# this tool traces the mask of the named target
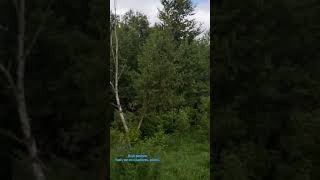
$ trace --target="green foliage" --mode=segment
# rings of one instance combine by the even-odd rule
[[[177,114],[176,121],[175,123],[177,124],[176,131],[181,132],[186,131],[190,126],[190,118],[188,112],[185,110],[179,110]]]
[[[140,134],[140,130],[136,129],[137,128],[132,128],[129,133],[129,137],[131,144],[133,144],[137,143],[138,140],[139,142]]]
[[[125,146],[119,144],[111,146],[111,179],[139,179],[143,178],[164,180],[171,179],[209,179],[209,146],[208,139],[204,139],[200,136],[198,131],[193,130],[193,131],[180,134],[174,134],[168,135],[161,131],[158,132],[153,136],[145,140],[141,141],[129,149],[122,151],[117,149]],[[125,156],[129,153],[134,154],[146,154],[150,157],[160,157],[160,163],[116,163],[113,158],[120,156]]]
[[[318,111],[317,102],[319,98],[319,77],[313,68],[318,62],[319,52],[316,47],[319,42],[319,32],[314,29],[314,23],[319,17],[319,13],[316,13],[320,2],[310,1],[299,2],[295,1],[260,1],[250,0],[243,2],[232,0],[227,0],[214,9],[215,17],[214,48],[215,48],[213,65],[214,77],[214,89],[215,105],[212,109],[214,116],[214,140],[217,147],[217,151],[214,176],[218,179],[315,179],[319,179],[319,166],[315,165],[319,163],[319,155],[312,153],[319,149],[319,143],[315,143],[318,136],[315,132],[319,125],[318,114],[313,112]]]
[[[199,110],[196,117],[197,117],[198,120],[197,125],[198,125],[200,130],[201,130],[205,133],[209,133],[210,131],[210,123],[213,123],[211,122],[210,121],[210,97],[203,97],[201,100],[201,102]],[[208,138],[209,136],[209,134],[205,134],[207,135]]]
[[[207,35],[200,39],[194,39],[199,33],[195,21],[188,19],[194,10],[191,1],[180,1],[161,1],[165,8],[158,13],[163,25],[147,28],[148,24],[144,15],[130,11],[125,14],[118,27],[119,37],[120,61],[125,70],[120,81],[120,96],[125,108],[126,119],[130,128],[129,136],[131,140],[131,148],[121,148],[126,146],[123,133],[114,130],[112,137],[118,139],[112,144],[111,151],[112,162],[111,166],[112,178],[117,179],[162,179],[166,180],[175,179],[209,179],[209,67],[209,39]],[[125,156],[129,153],[146,154],[151,157],[153,156],[160,157],[161,162],[156,164],[140,163],[121,163],[113,161],[116,157]],[[115,121],[112,126],[122,131],[121,125],[118,126],[119,118],[115,114]],[[143,119],[141,128],[137,132],[137,124]]]
[[[161,0],[161,4],[163,5],[163,9],[159,11],[159,19],[163,22],[161,22],[165,29],[169,32],[173,34],[174,38],[175,41],[179,42],[182,40],[188,40],[189,42],[193,40],[196,36],[200,34],[200,29],[197,25],[195,20],[190,20],[189,17],[193,15],[194,15],[194,7],[191,0]]]
[[[190,126],[191,118],[190,113],[191,115],[190,108],[186,107],[187,108],[179,109],[181,110],[167,112],[160,115],[160,119],[162,120],[163,124],[163,129],[167,132],[183,132],[187,130]]]
[[[179,84],[173,82],[178,82],[178,77],[176,67],[174,64],[176,60],[175,51],[175,45],[171,35],[161,31],[153,31],[148,38],[143,48],[142,53],[139,57],[138,61],[139,69],[139,73],[134,82],[136,91],[138,92],[138,100],[143,103],[144,103],[149,112],[157,112],[166,111],[174,108],[178,105],[181,98],[176,94],[175,89]]]

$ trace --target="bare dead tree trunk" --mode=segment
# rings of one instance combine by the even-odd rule
[[[25,96],[24,86],[25,64],[26,57],[25,56],[25,49],[24,45],[25,35],[25,0],[20,0],[17,11],[18,11],[18,35],[17,42],[18,46],[17,53],[17,59],[18,63],[17,68],[17,101],[19,117],[21,122],[21,127],[24,135],[27,142],[26,143],[28,151],[32,161],[32,169],[36,180],[46,180],[43,169],[41,165],[41,162],[38,156],[38,151],[35,139],[32,135],[31,130],[30,119],[27,110]]]
[[[110,83],[112,87],[113,91],[115,95],[116,103],[121,121],[126,134],[130,133],[129,132],[129,129],[127,125],[127,122],[125,118],[124,113],[122,108],[120,99],[119,94],[119,85],[118,87],[120,75],[119,74],[119,60],[118,45],[117,28],[117,21],[115,18],[115,26],[113,32],[114,30],[115,42],[115,54],[113,50],[112,37],[112,32],[111,35],[111,39],[110,37],[111,42],[110,44],[114,61],[114,85],[111,81]],[[114,0],[114,5],[115,17],[116,15],[116,0]]]
[[[44,180],[46,179],[43,168],[43,165],[38,155],[38,151],[35,138],[32,135],[30,118],[27,109],[25,97],[24,81],[25,73],[25,69],[26,57],[30,52],[41,30],[46,18],[45,15],[42,22],[43,23],[39,25],[38,30],[33,38],[29,48],[26,51],[25,44],[25,0],[12,0],[16,11],[18,31],[17,36],[17,58],[16,56],[17,64],[17,69],[16,71],[17,75],[17,79],[15,83],[12,76],[8,70],[4,66],[0,64],[0,71],[3,72],[8,81],[11,88],[16,99],[18,113],[24,138],[21,141],[22,144],[26,145],[28,153],[31,159],[31,164],[33,173],[36,180]],[[21,140],[15,137],[14,135],[9,135],[19,141]],[[49,2],[47,9],[48,10],[51,4]]]

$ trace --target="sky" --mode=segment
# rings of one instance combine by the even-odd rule
[[[157,18],[158,12],[157,8],[162,9],[161,5],[160,0],[117,0],[117,14],[122,15],[130,9],[134,10],[135,11],[139,11],[147,15],[149,21],[152,26],[155,22],[159,22],[159,19]],[[192,1],[196,6],[195,11],[195,15],[191,17],[195,19],[196,19],[197,22],[202,23],[202,26],[203,30],[208,30],[210,26],[210,0],[192,0]],[[110,0],[110,7],[113,12],[114,4],[114,0]]]

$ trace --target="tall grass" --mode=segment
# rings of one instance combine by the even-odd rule
[[[118,180],[136,179],[138,180],[142,179],[159,180],[194,180],[209,179],[209,164],[210,153],[209,140],[205,132],[205,134],[198,129],[182,133],[166,134],[160,132],[150,139],[138,141],[131,149],[119,150],[119,148],[125,144],[112,144],[111,151],[111,179]],[[117,162],[113,159],[120,156],[125,156],[130,153],[131,154],[146,154],[150,157],[160,157],[160,163],[143,163],[139,162],[135,163],[131,162]]]

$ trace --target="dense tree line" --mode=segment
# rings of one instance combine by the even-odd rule
[[[197,21],[188,19],[194,14],[194,6],[190,0],[175,1],[171,0],[162,0],[163,9],[159,9],[160,24],[150,25],[146,16],[138,12],[129,11],[124,16],[120,17],[112,12],[110,17],[112,25],[111,34],[112,44],[110,52],[111,76],[111,85],[114,93],[113,104],[115,108],[113,121],[111,127],[111,149],[112,177],[116,179],[138,177],[142,174],[146,174],[144,178],[154,179],[158,178],[163,179],[177,178],[181,176],[187,178],[209,178],[209,69],[209,50],[210,44],[209,31],[203,33]],[[120,146],[125,146],[126,144],[130,146],[130,152],[136,152],[165,157],[166,152],[171,158],[163,158],[161,164],[155,167],[160,171],[145,170],[146,164],[142,169],[139,164],[129,165],[120,165],[113,162],[114,158],[126,154],[115,149]],[[182,148],[177,151],[182,154],[189,152],[203,155],[198,161],[188,160],[185,165],[179,164],[180,158],[173,156],[172,148]],[[177,140],[184,137],[187,133],[199,142],[192,144],[185,142],[181,144],[172,143],[168,139]],[[189,148],[196,144],[206,148],[188,151]],[[190,174],[181,175],[185,168],[190,168]],[[172,169],[165,168],[170,161],[176,161],[171,163]],[[196,173],[191,170],[197,167],[202,170]],[[120,169],[124,173],[117,173]],[[150,144],[154,147],[149,149]],[[202,37],[198,36],[202,33]]]
[[[319,104],[319,51],[319,5],[318,1],[258,1],[254,0],[242,1],[226,0],[221,3],[216,3],[213,12],[214,29],[213,34],[213,92],[214,96],[213,105],[213,121],[214,147],[213,174],[216,180],[278,179],[316,180],[320,178],[319,169]]]

